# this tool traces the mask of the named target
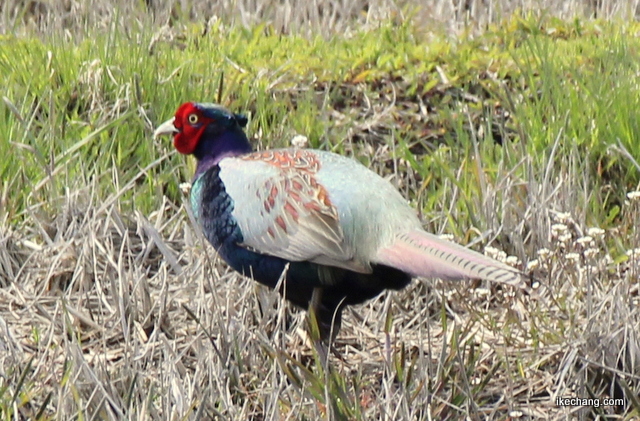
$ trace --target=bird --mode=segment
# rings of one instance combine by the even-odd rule
[[[387,290],[401,290],[415,278],[437,278],[447,280],[479,279],[526,288],[525,276],[517,269],[425,231],[416,213],[392,184],[354,159],[323,150],[292,148],[254,151],[245,132],[247,117],[214,103],[187,102],[179,106],[173,117],[156,128],[153,136],[172,135],[174,148],[181,154],[194,156],[197,162],[189,200],[195,218],[206,238],[231,268],[245,276],[278,291],[290,302],[314,315],[321,341],[334,340],[340,328],[342,312],[347,306],[364,303]]]

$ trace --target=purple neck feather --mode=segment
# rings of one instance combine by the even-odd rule
[[[239,128],[226,131],[220,134],[204,133],[194,153],[198,162],[194,176],[194,180],[210,168],[218,164],[223,158],[241,155],[252,152],[251,146],[243,130]]]

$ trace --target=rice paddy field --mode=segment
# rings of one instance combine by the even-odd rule
[[[1,420],[490,420],[640,419],[640,27],[636,1],[415,1],[243,0],[224,2],[88,0],[7,0],[0,4],[0,416]],[[420,278],[403,291],[388,293],[344,313],[343,326],[327,362],[323,362],[308,339],[306,316],[270,290],[229,270],[192,222],[183,183],[190,181],[195,162],[175,152],[169,139],[152,137],[153,130],[186,101],[218,102],[249,117],[248,133],[257,150],[300,144],[351,156],[390,180],[416,209],[426,228],[529,273],[531,286],[524,291],[478,281],[452,282]]]

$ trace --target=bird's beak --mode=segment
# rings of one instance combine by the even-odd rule
[[[162,135],[168,135],[168,134],[172,135],[179,132],[179,131],[174,125],[175,116],[160,125],[153,133],[153,137],[156,138]]]

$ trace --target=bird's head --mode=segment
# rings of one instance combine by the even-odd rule
[[[215,104],[187,102],[181,105],[176,112],[174,117],[160,125],[154,132],[154,137],[169,134],[173,135],[173,142],[176,149],[183,154],[193,154],[204,136],[208,136],[215,137],[229,131],[240,130],[247,125],[247,118],[243,115],[239,114],[235,114],[223,107]]]

